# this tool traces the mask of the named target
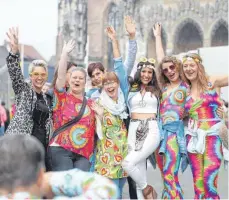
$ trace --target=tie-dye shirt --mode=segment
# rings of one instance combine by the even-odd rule
[[[106,110],[104,110],[103,123],[102,122],[103,135],[103,139],[97,141],[97,150],[96,155],[95,172],[96,172],[101,175],[114,179],[120,178],[127,177],[126,173],[123,169],[121,165],[121,164],[123,160],[126,156],[128,152],[127,139],[127,130],[125,126],[125,123],[119,118],[121,117],[115,116],[113,115]]]
[[[92,100],[88,99],[86,107],[84,113],[82,117],[76,124],[71,126],[67,129],[59,134],[56,138],[50,142],[50,146],[54,142],[60,146],[68,150],[81,155],[89,159],[92,155],[94,148],[95,121],[95,113],[91,108]],[[53,99],[53,122],[54,130],[62,126],[74,118],[79,114],[80,109],[82,105],[82,100],[75,97],[71,94],[66,92],[65,90],[57,91],[55,88]]]
[[[54,195],[54,199],[73,199],[77,200],[90,199],[116,199],[118,196],[118,191],[116,185],[106,178],[101,176],[94,173],[85,172],[78,169],[67,170],[69,171],[55,172],[51,172],[53,173],[50,179],[49,183],[51,187],[52,191]],[[33,196],[26,192],[19,192],[12,195],[11,194],[4,196],[0,196],[0,200],[17,199],[27,199],[25,200],[34,199],[40,199],[34,196]]]
[[[197,127],[201,129],[206,130],[210,129],[210,128],[221,120],[217,114],[217,110],[222,104],[222,100],[221,102],[220,97],[216,91],[211,83],[209,81],[208,86],[208,90],[200,94],[200,99],[195,100],[190,96],[187,97],[186,102],[185,108],[187,113],[189,113],[190,118],[191,118],[198,121]]]
[[[168,94],[167,87],[164,88],[163,91],[160,106],[160,117],[162,121],[163,125],[164,124],[174,121],[179,121],[183,117],[185,109],[184,109],[187,92],[189,87],[187,83],[183,82],[181,82],[179,86],[175,88]]]

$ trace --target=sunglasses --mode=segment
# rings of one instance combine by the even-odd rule
[[[139,62],[148,62],[152,64],[155,64],[156,62],[157,61],[153,58],[150,58],[148,59],[144,57],[141,57],[139,60]]]
[[[114,82],[105,82],[104,85],[106,87],[110,86],[111,87],[115,86],[116,82],[112,81]]]
[[[168,74],[169,71],[170,69],[170,71],[174,71],[176,67],[175,65],[171,65],[167,68],[165,68],[162,70],[164,74]],[[169,69],[169,70],[168,70],[168,69]]]
[[[42,78],[47,78],[47,74],[46,73],[42,73],[35,72],[31,73],[31,76],[35,78],[41,77]]]

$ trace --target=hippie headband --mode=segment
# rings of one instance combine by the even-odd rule
[[[154,69],[155,67],[154,66],[156,62],[156,60],[152,58],[146,59],[148,58],[142,57],[139,59],[139,62],[145,63],[148,62],[153,65],[145,65],[147,64],[139,65],[137,68],[138,70],[142,68],[148,67],[146,68]]]
[[[197,58],[193,58],[189,56],[185,57],[183,57],[182,61],[183,63],[187,61],[193,61],[197,63],[201,63],[201,61]]]

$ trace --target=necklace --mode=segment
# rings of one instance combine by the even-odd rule
[[[144,101],[144,97],[146,93],[145,91],[144,95],[141,95],[141,91],[140,94],[142,98],[139,102],[139,106],[141,107],[145,107],[146,106],[146,102]]]

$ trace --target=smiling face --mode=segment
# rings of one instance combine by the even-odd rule
[[[194,60],[190,59],[191,60],[186,60],[183,64],[183,70],[186,77],[189,81],[193,81],[197,80],[198,74],[198,67],[197,63]]]
[[[69,83],[71,92],[75,94],[83,94],[83,93],[85,89],[86,79],[85,75],[82,71],[76,70],[78,71],[73,71],[70,76]]]
[[[46,82],[47,80],[47,72],[45,68],[43,67],[38,66],[34,67],[34,68],[30,75],[30,79],[34,88],[39,91],[43,90],[42,89],[42,88]]]
[[[66,78],[66,86],[69,86],[70,77],[73,70],[76,69],[76,66],[72,65],[74,66],[70,67],[67,71]]]
[[[108,72],[104,74],[104,77],[102,82],[103,86],[104,89],[108,96],[115,101],[118,99],[118,92],[119,84],[119,80],[117,76],[114,72]]]
[[[153,73],[154,73],[153,69],[152,69],[148,67],[143,67],[141,70],[140,74],[140,78],[141,82],[143,85],[147,85],[152,81]]]
[[[179,78],[179,71],[177,66],[172,63],[174,62],[166,62],[162,64],[162,71],[165,76],[166,76],[170,83],[171,82],[177,82]]]

